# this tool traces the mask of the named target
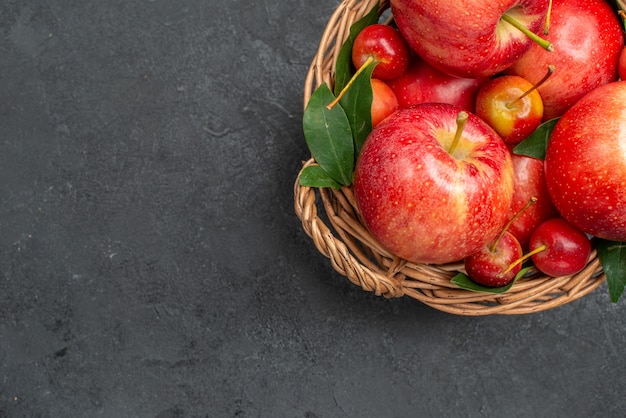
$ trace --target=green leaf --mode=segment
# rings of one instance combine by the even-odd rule
[[[371,82],[371,76],[373,71],[376,66],[375,62],[366,67],[355,79],[340,100],[340,104],[346,113],[351,127],[354,142],[356,155],[358,154],[365,140],[372,129],[371,107],[373,98]]]
[[[319,165],[312,165],[303,169],[300,175],[299,183],[301,186],[305,186],[319,188],[324,188],[331,187],[335,189],[340,189],[341,185],[330,177],[327,172],[322,169]]]
[[[524,155],[536,158],[542,160],[544,160],[550,136],[559,118],[555,118],[541,124],[536,130],[513,149],[514,154]]]
[[[337,97],[352,77],[353,70],[351,57],[354,40],[360,31],[372,24],[378,23],[379,15],[379,6],[377,2],[367,14],[350,26],[350,34],[343,44],[337,57],[336,63],[335,80],[334,92]]]
[[[612,303],[617,303],[623,293],[626,286],[626,242],[620,242],[598,239],[596,242],[596,247],[601,264],[607,279],[607,283]]]
[[[316,161],[331,178],[342,185],[351,185],[355,160],[354,155],[354,146],[350,124],[345,112],[342,107],[338,105],[328,109],[327,105],[333,101],[335,97],[326,84],[322,84],[312,94],[303,115],[303,131],[308,147]]]
[[[510,289],[517,280],[525,275],[529,268],[529,267],[520,270],[512,282],[505,286],[499,287],[489,287],[480,285],[471,280],[466,274],[460,273],[451,279],[451,283],[452,283],[465,290],[488,293],[496,294],[500,294],[504,293]]]

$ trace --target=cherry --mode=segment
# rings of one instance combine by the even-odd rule
[[[489,243],[480,250],[464,259],[464,266],[469,277],[475,282],[484,286],[491,287],[498,287],[505,286],[512,282],[517,274],[521,270],[521,266],[523,259],[523,250],[518,240],[509,230],[512,224],[537,201],[533,196],[513,217],[511,217],[495,240]]]
[[[373,57],[377,64],[371,77],[383,80],[388,80],[399,77],[407,69],[410,59],[410,50],[406,42],[398,30],[390,26],[383,24],[374,24],[366,27],[356,36],[352,47],[352,61],[357,70],[367,61],[369,57]]]
[[[510,266],[522,257],[523,253],[522,249],[517,239],[509,231],[503,231],[502,235],[495,242],[491,243],[472,255],[464,259],[464,266],[469,277],[475,282],[481,285],[489,287],[500,287],[505,286],[512,282],[521,268],[521,263]]]
[[[526,255],[530,255],[535,266],[544,274],[555,277],[570,275],[580,272],[586,265],[591,253],[591,244],[586,234],[576,228],[562,218],[556,217],[545,221],[538,226],[531,236],[529,246],[530,252]]]
[[[399,106],[395,95],[392,89],[383,81],[378,79],[372,78],[371,80],[372,92],[373,96],[371,110],[372,127],[375,126],[388,116],[397,110]]]
[[[534,85],[524,78],[516,75],[503,75],[489,80],[482,85],[477,94],[476,101],[476,114],[488,123],[501,137],[509,145],[516,145],[531,134],[542,123],[543,113],[543,101],[536,89],[551,75],[555,68],[550,67],[544,79]]]

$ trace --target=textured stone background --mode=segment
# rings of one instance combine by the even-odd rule
[[[302,89],[305,73],[326,21],[340,0],[254,1],[250,0],[28,1],[4,0],[0,10],[0,417],[410,417],[419,416],[556,417],[621,416],[625,407],[626,303],[610,304],[605,287],[570,305],[532,316],[468,318],[441,313],[410,299],[384,300],[356,288],[339,276],[303,233],[292,209],[292,184],[301,160],[308,156],[301,131]]]

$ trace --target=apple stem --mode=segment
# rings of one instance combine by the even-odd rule
[[[501,19],[510,24],[523,33],[534,42],[541,46],[543,48],[548,51],[553,51],[554,49],[552,43],[545,39],[539,36],[531,31],[519,21],[506,13],[502,15]]]
[[[546,73],[542,79],[531,87],[531,88],[514,100],[506,104],[506,108],[510,109],[519,101],[535,90],[541,85],[546,82],[555,70],[555,66],[552,64],[550,64]]]
[[[374,57],[370,55],[364,63],[359,68],[334,100],[325,107],[330,110],[339,103],[341,99],[352,85],[360,74],[371,64],[375,61]]]
[[[498,244],[506,232],[515,221],[520,217],[522,213],[526,210],[532,205],[537,202],[537,198],[533,196],[530,199],[505,225],[494,242],[490,249],[490,252],[493,253],[495,252]]]
[[[543,32],[543,34],[547,36],[549,34],[549,30],[551,25],[551,18],[552,4],[552,0],[550,0],[549,3],[545,21]]]
[[[467,112],[461,110],[458,114],[456,119],[457,127],[454,138],[448,150],[448,153],[451,154],[454,152],[458,145],[466,124],[469,116]]]
[[[510,264],[504,272],[502,273],[503,275],[509,272],[518,265],[522,263],[528,259],[529,258],[536,254],[546,250],[547,246],[545,244],[538,247],[524,255],[520,258]]]

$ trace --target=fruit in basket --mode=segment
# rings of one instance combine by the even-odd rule
[[[550,29],[546,38],[550,40],[554,46],[554,52],[547,52],[535,45],[510,67],[505,72],[521,76],[535,83],[543,77],[546,65],[555,65],[555,71],[551,78],[537,88],[544,102],[544,120],[552,119],[561,115],[586,93],[603,84],[617,80],[619,55],[624,45],[622,30],[614,10],[606,0],[553,0]]]
[[[357,69],[366,63],[369,57],[373,57],[377,65],[373,72],[372,77],[383,80],[388,80],[398,77],[407,69],[410,59],[410,49],[401,34],[394,28],[390,26],[382,24],[373,24],[366,27],[358,33],[354,40],[352,48],[352,62]]]
[[[429,103],[398,110],[374,128],[366,140],[357,160],[354,179],[354,191],[357,205],[364,223],[375,238],[392,253],[410,261],[425,263],[445,263],[460,260],[477,251],[496,237],[505,222],[513,191],[513,172],[510,153],[501,139],[488,125],[474,114],[469,114],[456,105]]]
[[[509,145],[516,145],[531,134],[541,124],[543,116],[543,102],[534,85],[522,77],[513,75],[504,75],[489,80],[479,88],[476,100],[476,114],[492,126],[505,142]]]
[[[548,276],[557,277],[575,274],[581,271],[587,264],[591,251],[591,244],[586,234],[570,224],[564,219],[558,217],[547,220],[538,226],[533,233],[530,240],[530,252],[526,255],[530,255],[536,268]]]
[[[352,206],[352,175],[340,181],[328,181],[331,176],[317,176],[325,170],[317,170],[320,159],[309,144],[312,158],[306,162],[298,177],[300,186],[295,189],[296,211],[306,230],[322,252],[328,254],[323,247],[327,235],[332,238],[323,222],[341,218],[348,223],[331,222],[338,233],[339,254],[329,254],[334,266],[345,267],[346,260],[356,263],[340,271],[356,283],[365,270],[372,281],[363,286],[365,290],[375,290],[377,294],[393,297],[403,295],[422,300],[422,296],[427,296],[429,305],[448,312],[464,315],[498,314],[505,313],[513,314],[535,312],[568,302],[594,289],[603,282],[604,276],[589,268],[562,288],[563,280],[546,281],[541,275],[526,275],[527,268],[517,275],[524,276],[523,283],[490,289],[477,285],[458,269],[459,263],[447,266],[435,266],[395,263],[388,267],[384,257],[395,255],[363,235],[363,228],[354,229],[356,222],[362,221],[360,211]],[[330,138],[329,146],[320,148],[333,151],[336,144],[336,132],[345,132],[342,136],[355,141],[350,148],[357,155],[360,148],[354,134],[350,138],[350,122],[345,111],[343,117],[328,121],[325,116],[336,116],[331,111],[345,109],[368,119],[368,100],[348,100],[334,108],[327,106],[335,100],[327,79],[348,80],[352,70],[348,54],[353,31],[368,23],[363,19],[352,25],[349,38],[344,44],[337,60],[333,62],[338,50],[334,36],[347,33],[344,21],[349,21],[354,11],[349,6],[342,13],[351,13],[336,24],[339,30],[328,25],[328,37],[325,35],[307,77],[305,92],[305,104],[314,101],[316,113],[314,133]],[[618,301],[624,289],[625,281],[624,275],[626,242],[620,243],[593,237],[594,255],[592,267],[596,267],[599,260],[606,275],[607,284],[613,303]],[[548,138],[557,119],[542,124],[545,128],[535,131],[526,145],[516,147],[516,151],[531,153],[543,159]],[[467,293],[453,289],[451,285],[470,291],[498,294],[510,291],[513,295],[503,298],[478,294],[468,299]],[[447,283],[439,284],[441,269],[456,270],[458,274]],[[386,280],[388,274],[399,272],[401,267],[402,283],[392,284]],[[372,72],[365,73],[355,88],[369,94],[365,80]],[[349,174],[355,158],[342,158],[339,165],[347,167]],[[353,240],[361,242],[366,255],[373,258],[367,262]],[[368,14],[377,18],[380,4],[376,3]],[[335,82],[335,96],[346,84]],[[326,216],[316,216],[321,204]],[[317,87],[308,101],[310,90],[316,83]],[[361,104],[357,113],[351,105],[355,103]],[[307,124],[303,123],[308,146]],[[445,237],[455,243],[457,237]],[[303,176],[308,172],[309,177],[303,182]],[[457,219],[454,214],[447,219]],[[347,219],[354,215],[359,219]],[[347,246],[340,245],[345,239]],[[318,66],[321,59],[324,67]],[[336,189],[327,192],[325,188]],[[540,285],[533,289],[535,283]],[[333,73],[336,64],[337,72]]]
[[[378,79],[372,78],[371,83],[373,98],[372,97],[371,116],[372,126],[374,127],[380,123],[380,122],[399,108],[398,101],[392,89],[383,81]]]
[[[411,48],[432,65],[447,73],[461,77],[477,78],[491,76],[505,69],[526,52],[534,42],[530,37],[542,30],[548,9],[549,0],[506,0],[497,2],[484,0],[456,1],[390,0],[391,8],[398,28]],[[534,39],[547,48],[551,47],[539,39]],[[522,32],[521,28],[525,28],[529,33]],[[513,23],[521,23],[518,28]]]
[[[558,215],[549,195],[544,172],[544,162],[536,158],[513,153],[512,157],[514,176],[514,188],[513,197],[508,217],[512,218],[519,213],[519,214],[509,227],[508,231],[517,238],[523,249],[527,248],[530,237],[535,228],[544,221]],[[520,213],[530,200],[534,198],[534,202]]]
[[[521,263],[516,263],[523,255],[523,251],[519,242],[510,232],[503,230],[496,240],[487,244],[477,252],[465,258],[464,265],[467,273],[475,283],[489,287],[500,287],[505,286],[512,282],[517,274],[521,269]]]
[[[618,241],[626,241],[626,81],[617,81],[597,88],[586,95],[564,114],[554,128],[546,151],[545,172],[548,189],[554,205],[562,216],[577,228],[592,235],[609,240]]]
[[[434,102],[447,103],[459,106],[470,112],[475,112],[476,92],[487,79],[464,78],[456,77],[443,72],[435,68],[414,54],[408,69],[400,76],[387,82],[394,91],[399,103],[399,107],[404,108],[416,104]]]

